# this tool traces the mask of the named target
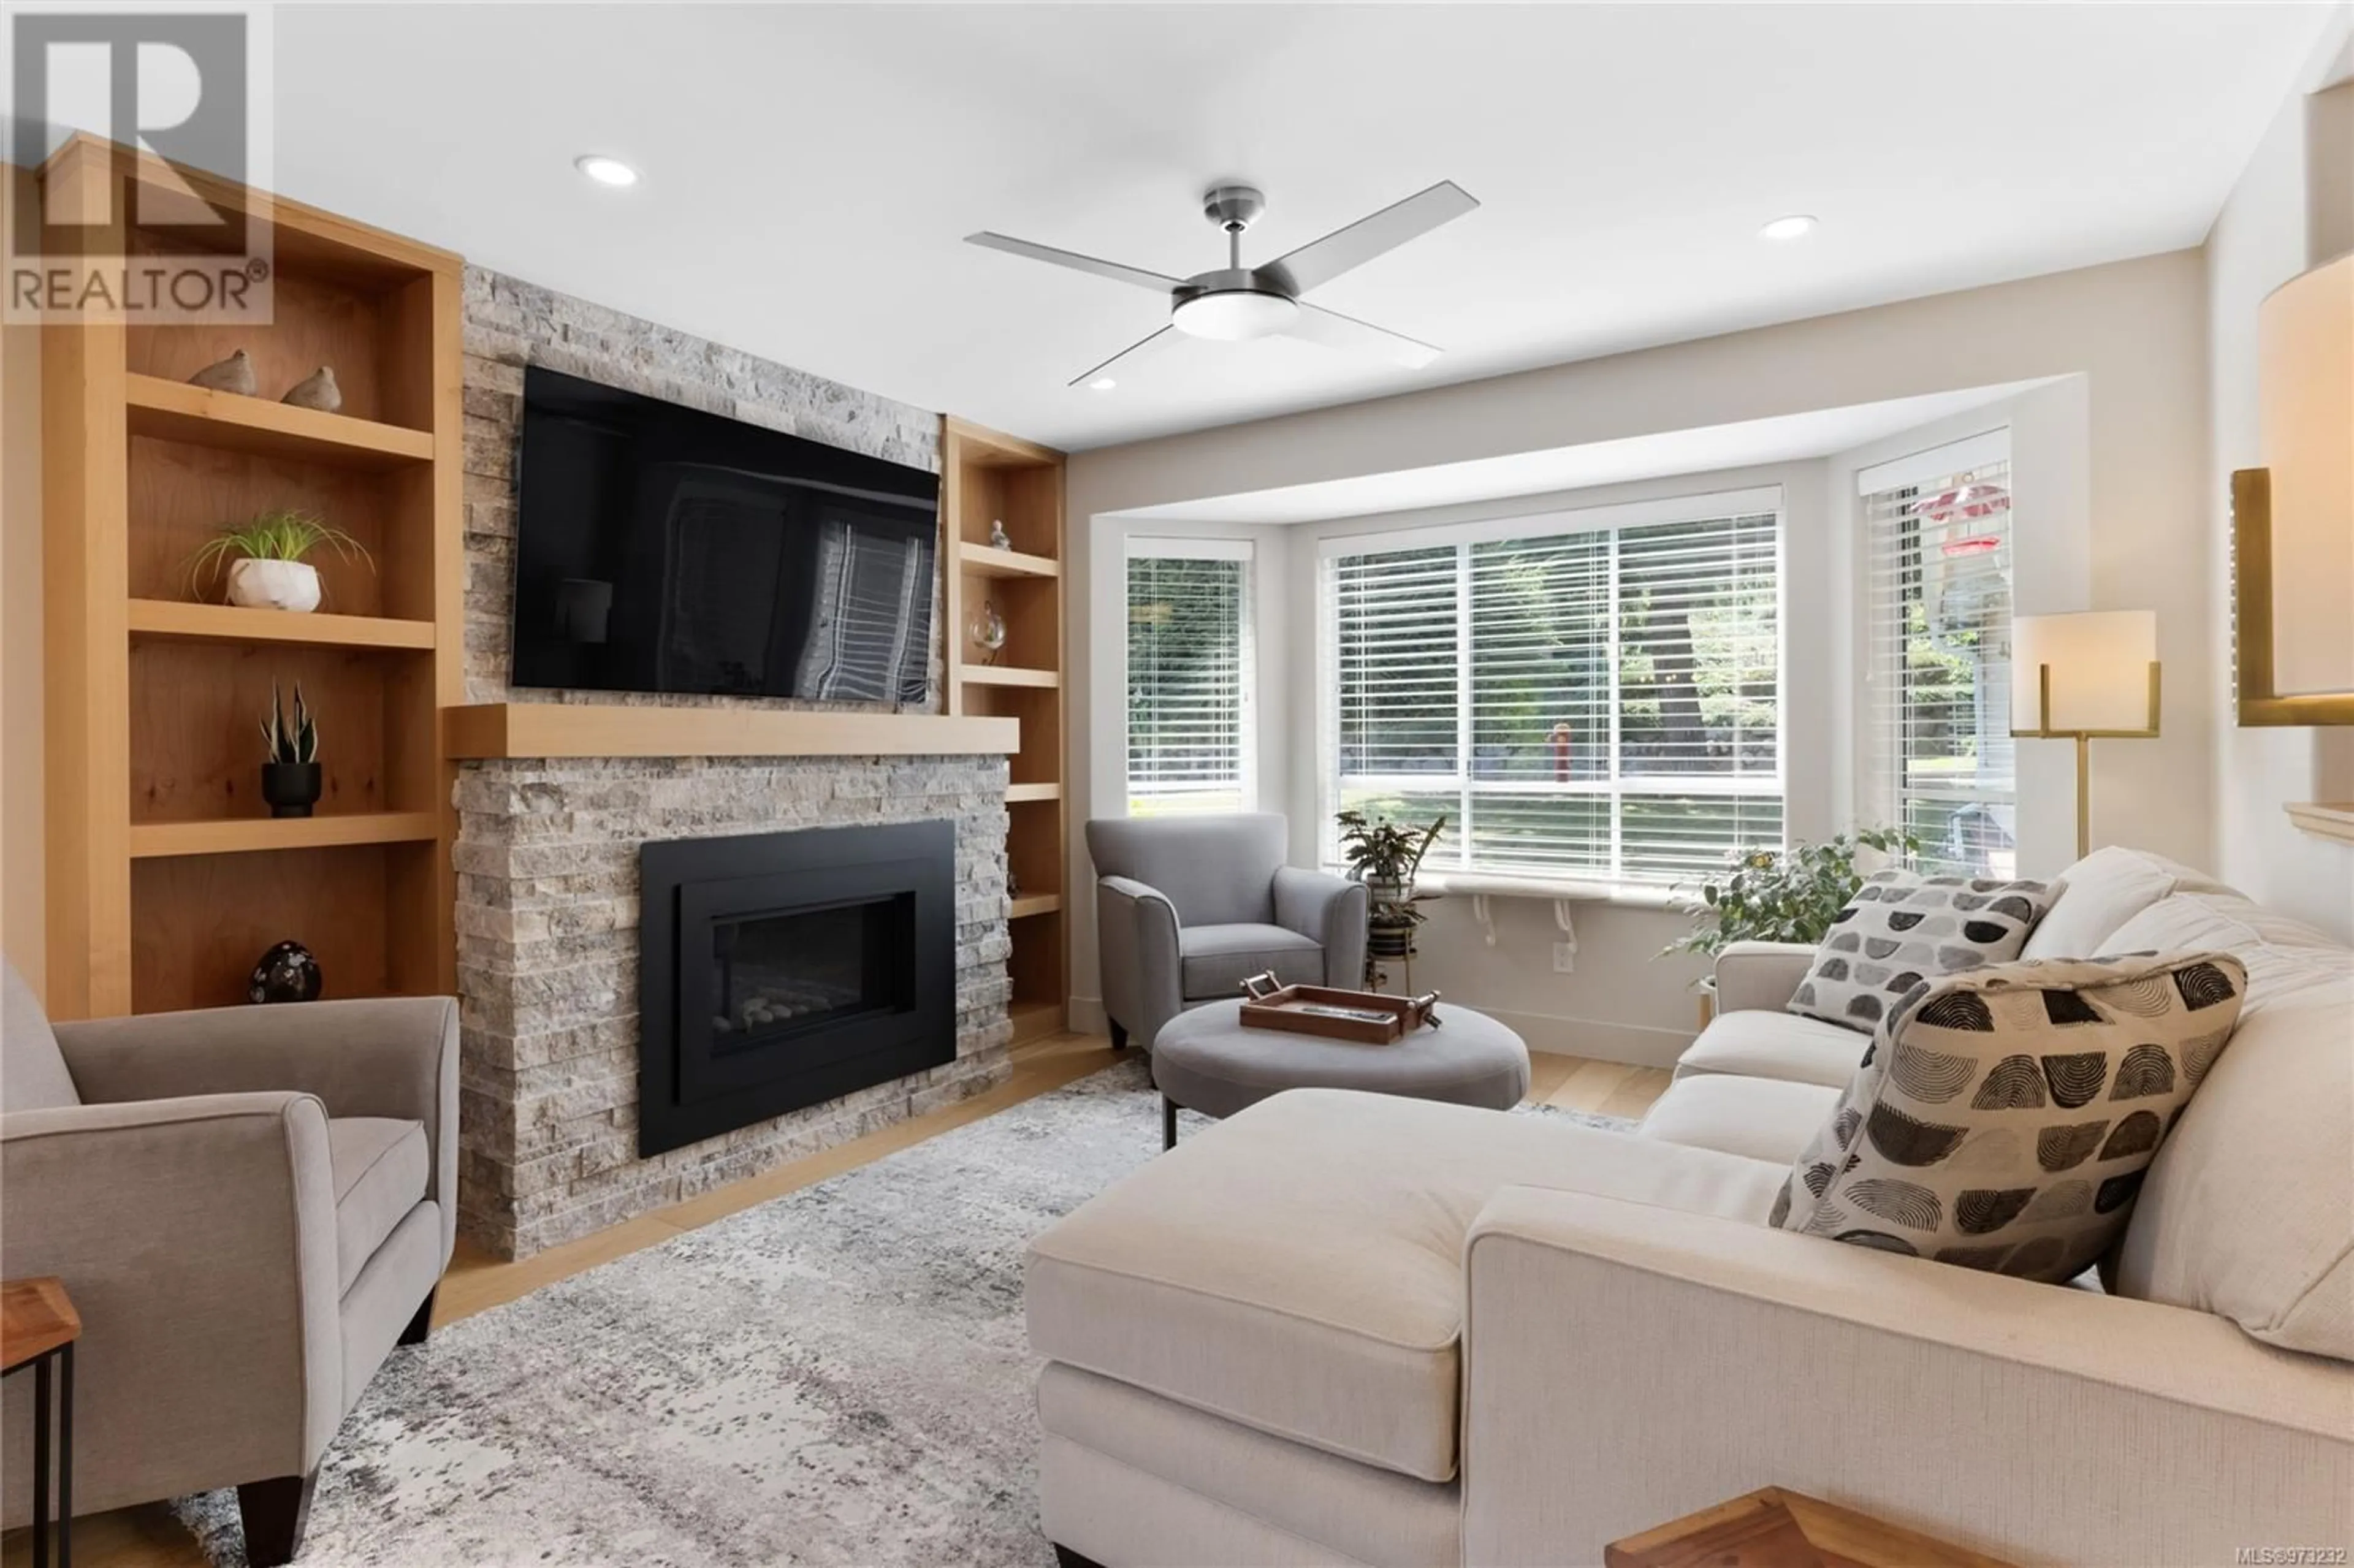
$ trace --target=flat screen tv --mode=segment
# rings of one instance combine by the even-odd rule
[[[534,366],[525,373],[510,682],[515,686],[779,697],[914,705],[928,702],[938,487],[934,473]]]

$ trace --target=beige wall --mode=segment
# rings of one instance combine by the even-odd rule
[[[43,786],[41,654],[42,634],[38,332],[29,327],[0,328],[0,948],[37,992],[45,986]]]
[[[1118,549],[1116,523],[1097,519],[1126,509],[2007,383],[2067,378],[2073,405],[2044,411],[2079,432],[2073,505],[2089,521],[2079,541],[2083,574],[2058,600],[2024,587],[2034,609],[2156,609],[2168,675],[2164,738],[2095,758],[2103,838],[2143,844],[2196,863],[2212,863],[2215,641],[2213,599],[2183,562],[2200,559],[2209,539],[2206,273],[2202,254],[2188,250],[1265,421],[1077,454],[1068,474],[1075,579],[1089,581],[1096,549]],[[1483,996],[1543,996],[1553,1017],[1583,1006],[1594,1029],[1547,1044],[1628,1059],[1651,1059],[1660,1040],[1691,1027],[1683,998],[1648,957],[1674,926],[1653,912],[1602,909],[1579,916],[1581,974],[1640,976],[1613,996],[1640,998],[1631,1011],[1600,1001],[1599,980],[1580,986],[1596,1000],[1576,1003],[1550,972],[1549,907],[1500,903],[1502,959],[1469,933],[1439,932],[1460,956],[1458,985],[1426,964],[1416,975],[1479,1006]],[[1082,1019],[1097,991],[1091,886],[1076,827],[1098,809],[1089,777],[1104,778],[1120,742],[1089,726],[1089,766],[1075,769],[1073,973]],[[1096,713],[1095,682],[1118,677],[1085,594],[1071,596],[1072,644],[1089,652],[1074,674],[1074,712]],[[2052,821],[2056,776],[2037,761],[2026,811]]]
[[[2303,90],[2285,104],[2230,198],[2207,241],[2211,419],[2205,576],[2210,585],[2216,704],[2224,717],[2214,755],[2219,874],[2262,901],[2354,940],[2354,849],[2298,832],[2281,809],[2289,801],[2354,800],[2354,728],[2238,728],[2230,722],[2230,472],[2262,462],[2258,436],[2257,308],[2264,295],[2311,266],[2354,246],[2354,83],[2307,95]],[[2318,88],[2349,75],[2354,9],[2347,10],[2320,50],[2304,86]]]

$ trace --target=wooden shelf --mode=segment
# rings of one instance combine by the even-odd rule
[[[988,577],[1055,578],[1061,576],[1061,564],[1054,558],[965,541],[959,545],[959,561],[965,570]]]
[[[448,754],[456,758],[729,757],[1008,754],[1020,747],[1019,722],[1010,718],[860,712],[663,708],[609,704],[494,704],[445,709]]]
[[[430,432],[291,406],[255,397],[219,392],[136,372],[125,375],[128,431],[132,434],[264,455],[379,468],[432,461],[436,440]]]
[[[1008,803],[1058,801],[1062,799],[1062,788],[1059,782],[1011,783],[1007,789],[1005,798]]]
[[[1059,912],[1063,902],[1059,894],[1048,894],[1016,897],[1010,901],[1009,918],[1016,920],[1036,916]]]
[[[2284,807],[2298,831],[2321,838],[2354,845],[2354,803],[2289,803]]]
[[[341,814],[286,819],[271,818],[133,824],[129,830],[130,855],[134,859],[309,849],[336,846],[431,841],[440,833],[439,814],[429,811]]]
[[[339,647],[429,651],[436,647],[436,629],[431,622],[139,599],[129,602],[128,625],[132,635],[233,642],[263,641]]]
[[[969,665],[962,670],[962,678],[966,683],[974,684],[1045,689],[1060,688],[1061,676],[1058,671],[1009,666]]]

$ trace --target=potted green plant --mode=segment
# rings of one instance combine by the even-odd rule
[[[228,601],[236,606],[309,612],[320,603],[323,590],[316,568],[305,557],[323,546],[334,550],[340,556],[375,565],[366,550],[348,534],[307,513],[291,507],[266,511],[243,523],[224,524],[192,555],[189,565],[191,583],[217,581],[226,567]]]
[[[316,758],[318,735],[298,682],[295,686],[292,726],[283,708],[278,687],[273,683],[272,715],[262,726],[268,751],[261,770],[261,795],[277,818],[308,818],[322,793],[322,768]]]
[[[1373,905],[1405,905],[1414,898],[1414,880],[1419,866],[1448,819],[1443,813],[1425,828],[1405,826],[1354,810],[1337,812],[1341,852],[1351,877],[1366,885]]]
[[[1897,857],[1918,853],[1920,842],[1908,832],[1888,828],[1865,828],[1817,843],[1797,843],[1786,850],[1745,849],[1729,852],[1717,875],[1686,886],[1691,890],[1678,906],[1694,917],[1694,928],[1665,948],[1662,954],[1684,952],[1713,956],[1733,941],[1750,940],[1819,943],[1861,883],[1855,863],[1859,851],[1867,848]]]
[[[1350,809],[1337,813],[1342,854],[1351,877],[1365,885],[1369,895],[1367,952],[1369,971],[1374,959],[1403,959],[1412,953],[1415,928],[1426,918],[1415,906],[1417,869],[1448,819],[1443,813],[1426,827],[1404,825]]]

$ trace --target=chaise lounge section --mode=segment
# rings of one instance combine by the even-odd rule
[[[1719,969],[1723,1012],[1636,1135],[1343,1091],[1290,1091],[1209,1128],[1076,1212],[1034,1244],[1027,1284],[1032,1344],[1049,1360],[1039,1386],[1044,1525],[1059,1547],[1110,1568],[1182,1563],[1596,1563],[1608,1542],[1767,1483],[1812,1493],[2021,1564],[2223,1562],[2250,1542],[2354,1542],[2354,953],[2155,858],[2107,850],[2070,872],[2057,940],[2230,949],[2249,966],[2249,1005],[2237,1033],[2157,1158],[2103,1293],[1977,1272],[1768,1228],[1767,1211],[1797,1154],[1868,1042],[1779,1011],[1804,967],[1784,953],[1734,951]]]

